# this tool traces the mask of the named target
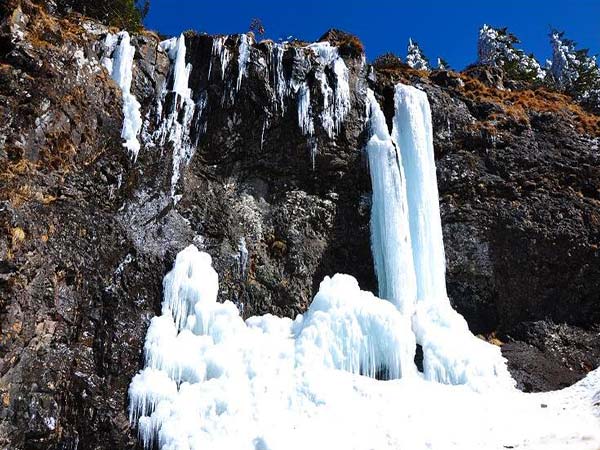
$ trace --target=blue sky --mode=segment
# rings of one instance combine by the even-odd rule
[[[404,57],[409,36],[419,42],[425,53],[433,62],[438,55],[444,57],[452,67],[460,69],[476,60],[477,29],[485,22],[497,27],[506,26],[521,39],[523,50],[534,53],[541,62],[550,56],[551,51],[547,36],[551,27],[562,30],[581,47],[589,48],[592,54],[600,53],[600,0],[508,0],[494,1],[456,0],[452,2],[439,0],[372,0],[368,1],[348,0],[323,1],[311,0],[292,1],[188,0],[151,0],[151,9],[145,25],[170,36],[189,29],[211,33],[233,34],[247,31],[253,17],[261,18],[266,30],[266,37],[276,40],[290,36],[309,41],[317,39],[329,28],[339,28],[357,35],[365,45],[369,61],[383,53],[391,51]]]

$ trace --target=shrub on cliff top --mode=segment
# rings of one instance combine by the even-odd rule
[[[57,6],[62,12],[74,11],[78,12],[112,26],[131,31],[138,31],[142,26],[142,22],[149,10],[150,0],[110,0],[106,1],[90,0],[56,0]]]

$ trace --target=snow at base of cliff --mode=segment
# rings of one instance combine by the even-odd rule
[[[572,387],[552,393],[525,394],[501,384],[478,393],[466,385],[456,386],[424,380],[398,343],[414,339],[404,315],[391,304],[361,290],[353,277],[341,274],[325,278],[308,312],[294,320],[267,315],[242,320],[232,302],[217,303],[217,274],[211,266],[211,257],[191,246],[179,253],[173,270],[164,278],[165,296],[162,315],[152,319],[145,346],[146,368],[133,379],[129,390],[131,416],[147,449],[156,442],[159,448],[173,450],[212,449],[286,450],[293,449],[468,449],[597,449],[600,444],[600,369],[589,374],[587,378]],[[378,374],[393,378],[385,382],[371,377]]]

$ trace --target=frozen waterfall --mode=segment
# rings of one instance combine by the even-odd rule
[[[416,281],[409,227],[409,219],[405,177],[400,153],[395,143],[390,136],[384,115],[375,99],[373,92],[369,90],[368,97],[371,137],[367,144],[367,152],[373,189],[371,217],[372,252],[379,285],[379,297],[393,302],[402,313],[410,317],[414,311],[416,295]]]
[[[218,274],[212,266],[211,256],[192,245],[180,251],[170,272],[164,277],[161,315],[151,319],[144,346],[144,368],[133,378],[129,388],[129,417],[146,449],[177,450],[220,449],[275,450],[327,449],[440,450],[516,448],[535,449],[548,442],[574,443],[579,435],[583,444],[600,442],[600,433],[592,405],[600,371],[594,371],[583,382],[562,391],[528,396],[515,390],[498,347],[472,336],[463,318],[452,309],[445,288],[445,262],[432,141],[431,114],[425,92],[399,84],[395,90],[395,113],[391,133],[373,92],[367,91],[369,138],[366,149],[373,189],[371,216],[371,244],[381,299],[361,289],[355,278],[340,273],[324,279],[307,312],[293,320],[268,314],[243,320],[234,302],[219,302]],[[175,150],[184,165],[188,158],[189,138],[181,139],[195,106],[188,86],[189,66],[185,64],[185,42],[183,37],[162,43],[172,60],[171,91],[176,107],[168,112],[158,136],[181,143]],[[308,91],[298,93],[305,127],[313,127]],[[241,239],[239,270],[243,276],[253,248]],[[424,349],[423,374],[413,364],[417,343]],[[214,40],[212,52],[223,57],[222,40]]]
[[[394,303],[402,313],[410,315],[417,343],[423,347],[424,378],[449,384],[465,384],[477,390],[498,386],[511,388],[514,384],[499,348],[482,341],[471,334],[463,317],[452,309],[446,292],[445,281],[445,262],[434,155],[430,107],[425,93],[413,87],[399,84],[395,88],[395,112],[391,136],[373,93],[369,92],[371,138],[367,145],[373,190],[373,203],[371,215],[372,248],[379,285],[380,296]]]

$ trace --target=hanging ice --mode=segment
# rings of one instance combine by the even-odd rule
[[[406,195],[406,186],[400,154],[389,133],[385,118],[372,91],[368,89],[369,123],[371,137],[367,144],[367,151],[372,184],[371,241],[372,250],[379,287],[379,297],[393,302],[401,312],[410,317],[414,311],[416,295],[416,282],[409,228],[408,207]]]
[[[311,113],[311,101],[310,90],[306,82],[300,86],[298,93],[298,120],[303,134],[307,135],[312,136],[314,132],[314,125]]]
[[[251,43],[249,39],[247,34],[241,34],[239,40],[238,72],[237,84],[236,85],[236,90],[239,91],[243,77],[247,75],[247,65],[249,61],[250,57],[250,47]]]
[[[386,136],[387,130],[383,116],[370,92],[372,138],[367,147],[373,184],[372,235],[373,255],[382,296],[395,303],[401,311],[412,315],[412,321],[417,343],[423,347],[424,376],[428,379],[451,384],[466,384],[475,389],[515,386],[499,348],[484,342],[471,335],[465,320],[451,308],[445,286],[445,262],[435,167],[431,123],[431,114],[426,94],[416,88],[400,84],[395,87],[395,111],[391,140]],[[385,152],[393,154],[394,143],[401,154],[396,159],[397,169],[392,162],[382,168]],[[415,290],[412,277],[403,271],[414,270]],[[406,226],[406,214],[410,226],[402,230],[396,227]],[[387,143],[379,147],[378,140],[387,139]],[[413,314],[408,305],[417,304]],[[402,171],[407,180],[405,185],[402,181]],[[412,248],[412,263],[408,252]],[[373,158],[379,150],[379,158]]]
[[[130,42],[130,36],[125,30],[117,34],[119,35],[108,34],[104,44],[107,54],[102,62],[122,91],[123,103],[123,126],[121,136],[125,141],[123,145],[129,150],[134,161],[136,160],[140,149],[140,143],[138,140],[138,136],[142,127],[142,122],[140,110],[140,104],[131,92],[131,88],[133,68],[133,61],[135,53],[135,48]],[[109,56],[112,52],[112,58]]]
[[[192,157],[195,146],[191,140],[192,122],[196,108],[196,105],[192,98],[192,93],[189,87],[189,77],[192,68],[190,64],[186,64],[186,54],[185,37],[182,33],[178,38],[174,38],[161,42],[161,48],[166,51],[171,61],[170,85],[172,89],[163,91],[161,101],[161,115],[159,119],[160,123],[156,135],[159,145],[163,146],[169,141],[172,145],[172,159],[171,194],[174,200],[178,198],[175,194],[175,190],[183,169]],[[165,113],[162,108],[168,93],[176,94],[171,104],[171,110]],[[204,109],[206,97],[200,96],[199,106]],[[201,110],[197,116],[201,116]]]
[[[225,76],[225,72],[230,60],[230,53],[228,49],[225,44],[229,36],[225,35],[226,36],[217,36],[213,38],[212,49],[212,56],[217,56],[219,57],[220,64],[221,70],[221,79],[224,80]],[[212,57],[209,66],[208,77],[210,78],[212,67]]]
[[[273,44],[271,62],[271,66],[275,96],[274,97],[274,104],[276,109],[276,113],[278,109],[282,114],[285,113],[285,101],[289,91],[288,84],[283,71],[283,56],[286,48],[281,44]]]
[[[406,177],[406,190],[414,266],[417,282],[417,300],[422,301],[435,301],[439,299],[447,298],[445,284],[445,262],[436,172],[434,157],[430,107],[425,93],[413,87],[397,84],[395,91],[395,111],[392,135],[399,148],[402,163]]]
[[[349,76],[347,67],[344,61],[339,54],[338,48],[333,46],[328,42],[320,42],[309,45],[308,48],[317,55],[319,62],[315,75],[321,86],[321,93],[323,97],[323,110],[321,114],[321,122],[329,137],[332,138],[340,131],[341,125],[350,109],[350,99]],[[332,88],[329,83],[326,72],[327,69],[332,71],[334,75],[335,84]]]

